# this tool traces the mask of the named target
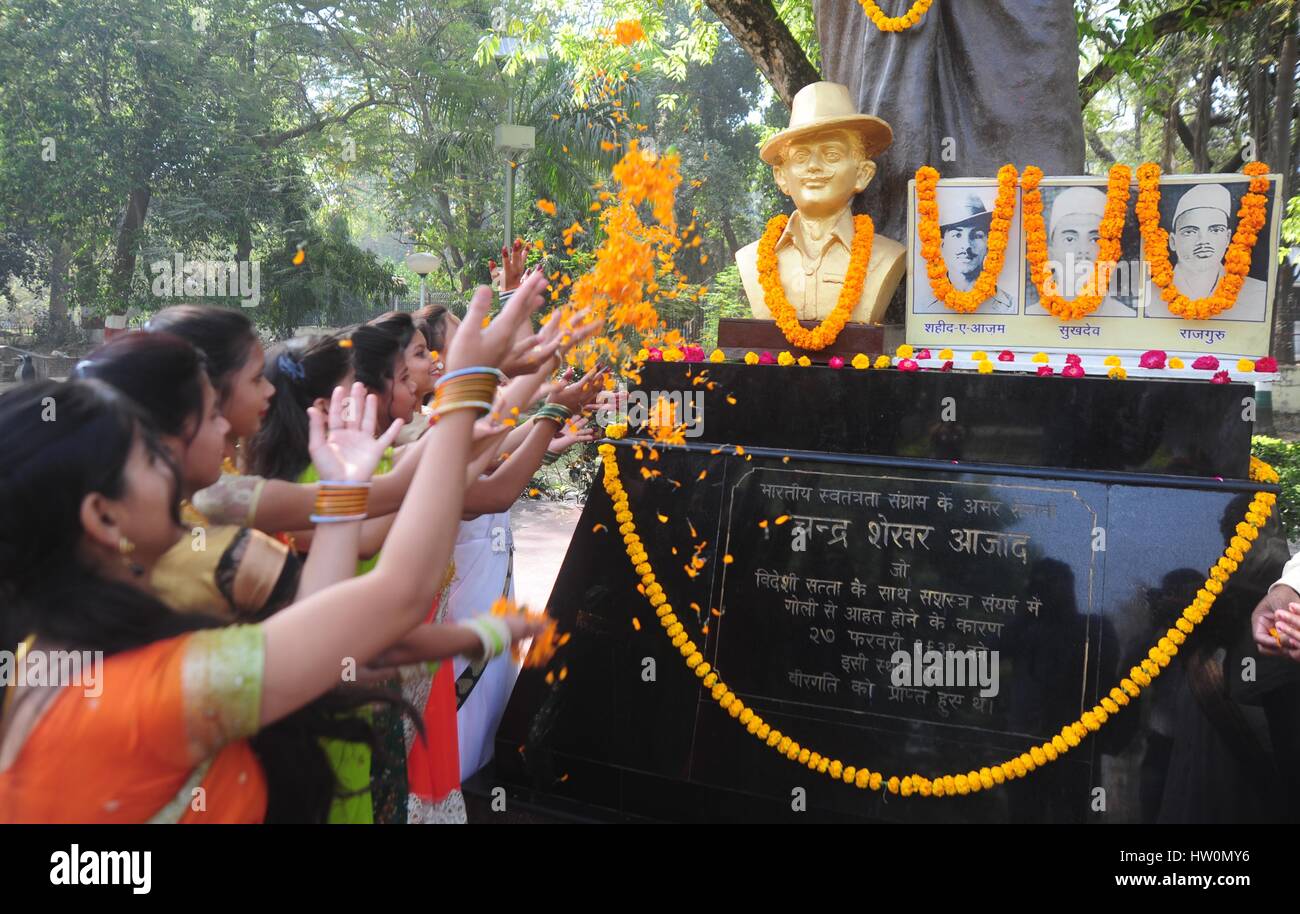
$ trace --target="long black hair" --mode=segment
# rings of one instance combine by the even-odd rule
[[[204,401],[203,380],[207,367],[203,355],[187,341],[170,333],[151,333],[131,332],[99,347],[75,367],[72,377],[82,379],[98,378],[125,394],[143,409],[159,433],[190,440],[202,424]]]
[[[407,312],[390,312],[356,328],[351,335],[353,346],[353,362],[357,379],[371,391],[378,394],[387,391],[394,378],[397,359],[403,355],[415,332],[412,315]]]
[[[15,645],[31,634],[72,650],[99,650],[111,655],[196,630],[221,626],[221,620],[205,615],[175,613],[149,592],[103,577],[81,557],[81,504],[92,491],[117,499],[125,493],[125,468],[135,439],[140,435],[152,453],[172,467],[177,479],[171,520],[179,524],[179,474],[141,409],[121,392],[97,380],[75,380],[63,383],[48,381],[20,387],[0,398],[0,535],[0,642]],[[269,799],[267,821],[324,822],[336,792],[336,778],[319,740],[326,737],[366,743],[382,752],[368,723],[350,711],[376,700],[391,700],[388,693],[360,689],[330,693],[261,731],[250,742],[266,773]]]
[[[185,304],[164,309],[153,316],[144,327],[147,332],[168,332],[186,340],[204,355],[210,378],[222,402],[228,394],[235,376],[248,359],[253,346],[258,339],[251,321],[240,311],[212,306]]]
[[[351,350],[340,345],[340,339],[334,335],[292,339],[273,348],[266,355],[264,377],[277,388],[269,411],[256,435],[247,442],[249,472],[263,477],[295,481],[311,462],[309,450],[309,421],[305,411],[317,398],[329,399],[334,389],[347,375],[352,367]]]
[[[446,323],[449,312],[445,305],[429,305],[414,312],[413,317],[415,329],[423,335],[427,347],[431,352],[439,352],[445,348],[446,328]]]

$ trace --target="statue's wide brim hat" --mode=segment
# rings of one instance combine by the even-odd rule
[[[792,102],[789,127],[772,136],[760,147],[760,158],[769,165],[776,165],[780,160],[786,147],[793,141],[830,130],[839,129],[855,132],[863,139],[867,157],[872,158],[887,148],[893,141],[892,129],[887,122],[874,116],[858,113],[846,85],[830,82],[817,82],[806,86],[797,93]]]

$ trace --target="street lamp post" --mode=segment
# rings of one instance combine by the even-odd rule
[[[407,267],[420,276],[420,306],[422,310],[426,305],[426,276],[440,267],[441,259],[438,255],[425,252],[417,252],[408,255],[405,260]]]
[[[503,246],[509,250],[513,242],[514,170],[512,160],[518,153],[535,148],[536,136],[535,127],[513,124],[515,114],[512,90],[507,79],[507,102],[506,123],[497,125],[494,131],[494,146],[496,151],[505,153],[504,209],[504,227]],[[519,48],[518,38],[504,37],[500,41],[496,56],[498,60],[509,59]],[[540,53],[536,59],[541,62],[547,59],[545,53]]]

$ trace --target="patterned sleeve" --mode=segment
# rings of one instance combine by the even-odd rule
[[[190,759],[195,761],[207,758],[228,743],[254,735],[259,727],[265,653],[264,632],[259,625],[238,625],[196,632],[187,639],[180,664],[181,707],[187,751]]]
[[[253,526],[257,504],[266,481],[263,477],[224,473],[215,484],[194,494],[192,500],[193,506],[214,523],[248,527]]]

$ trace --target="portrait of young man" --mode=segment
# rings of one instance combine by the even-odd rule
[[[1048,290],[1072,300],[1090,288],[1100,245],[1100,225],[1106,206],[1105,189],[1086,185],[1042,187],[1046,217],[1048,252],[1047,264],[1052,285]],[[1140,262],[1134,256],[1132,264],[1117,265],[1113,268],[1106,296],[1091,316],[1098,317],[1137,317],[1136,301],[1140,271],[1135,265]],[[1044,315],[1048,313],[1042,305],[1039,291],[1030,278],[1026,264],[1026,315]],[[1133,232],[1126,231],[1127,248],[1136,253],[1136,225]]]
[[[957,291],[967,291],[972,287],[983,270],[989,250],[988,241],[992,219],[991,206],[977,189],[966,187],[939,187],[938,196],[943,257],[948,269],[948,278]],[[921,260],[921,267],[917,274],[914,313],[941,313],[951,310],[933,295]],[[1018,312],[1017,295],[1003,287],[1000,279],[995,294],[975,308],[977,314],[1013,314]],[[1006,262],[1014,262],[1019,252],[1018,238],[1011,238],[1008,244]],[[1003,276],[1008,271],[1004,262]]]
[[[1231,242],[1237,221],[1233,192],[1226,184],[1199,183],[1188,185],[1162,185],[1161,203],[1162,225],[1168,232],[1174,283],[1178,290],[1192,299],[1204,298],[1213,294],[1224,275],[1224,256]],[[1257,322],[1264,321],[1267,302],[1267,282],[1248,275],[1244,280],[1235,304],[1215,319]],[[1153,318],[1181,319],[1172,313],[1154,283],[1148,281],[1146,287],[1145,314]],[[1268,263],[1262,240],[1271,236],[1267,225],[1252,257],[1252,272],[1257,268],[1255,257]],[[1165,221],[1167,205],[1173,205],[1172,217]],[[1246,190],[1243,182],[1236,199]]]

